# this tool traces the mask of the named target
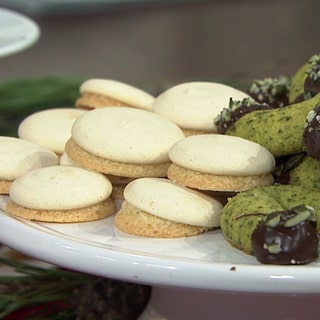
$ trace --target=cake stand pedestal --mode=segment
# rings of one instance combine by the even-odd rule
[[[225,320],[231,320],[235,319],[240,320],[269,320],[273,319],[282,320],[314,320],[318,319],[318,306],[320,299],[320,294],[277,294],[249,293],[208,291],[165,287],[153,287],[151,298],[145,310],[138,320]]]

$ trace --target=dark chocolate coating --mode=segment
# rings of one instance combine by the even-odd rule
[[[252,235],[252,243],[253,253],[259,262],[266,264],[288,265],[305,264],[315,260],[318,256],[318,235],[315,222],[308,220],[304,220],[293,226],[287,228],[283,223],[294,214],[293,210],[280,212],[280,222],[274,226],[267,226],[264,220],[262,220]],[[268,246],[277,243],[279,247],[279,251],[275,250],[275,251],[268,249]]]
[[[235,110],[231,112],[230,119],[227,120],[222,118],[219,121],[217,125],[217,130],[219,134],[225,134],[231,126],[232,127],[236,122],[236,121],[245,115],[251,112],[258,110],[262,110],[273,109],[270,105],[260,104],[257,104],[259,103],[248,106],[241,106],[239,107]]]
[[[266,104],[271,106],[275,108],[283,107],[289,104],[289,94],[291,83],[290,77],[285,76],[281,76],[277,78],[270,78],[258,79],[254,80],[248,89],[248,93],[253,99],[261,104],[265,103]]]
[[[316,95],[320,90],[320,80],[319,78],[315,80],[311,79],[311,77],[307,76],[304,83],[304,91],[306,95],[310,98]]]
[[[262,104],[264,103],[269,105],[274,108],[276,108],[283,107],[289,105],[289,101],[288,94],[287,92],[282,92],[271,98],[271,94],[270,92],[264,93],[255,93],[249,92],[250,95],[253,99]]]
[[[273,173],[274,180],[274,184],[289,184],[290,182],[290,171],[297,167],[301,163],[305,156],[305,153],[299,153],[299,154],[287,156],[280,157],[276,158],[276,167]]]
[[[303,132],[303,136],[302,138],[304,147],[307,154],[311,157],[317,160],[320,160],[320,106],[318,106],[313,109],[314,114],[312,118],[307,120],[305,128]]]

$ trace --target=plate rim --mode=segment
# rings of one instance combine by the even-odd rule
[[[120,280],[155,286],[165,286],[213,291],[237,292],[276,293],[320,293],[320,279],[319,266],[308,265],[308,271],[302,266],[251,265],[220,262],[213,263],[180,258],[172,259],[161,256],[140,254],[135,251],[123,252],[109,248],[93,246],[88,243],[81,243],[53,229],[49,233],[37,228],[30,228],[27,223],[34,223],[11,217],[0,209],[0,242],[12,248],[30,256],[58,266],[98,276],[108,277]],[[17,234],[26,239],[26,241],[21,241]]]
[[[26,26],[25,28],[25,32],[22,39],[19,38],[15,40],[15,39],[9,44],[2,46],[0,45],[0,58],[8,56],[19,52],[28,48],[34,44],[38,40],[40,36],[40,28],[38,24],[34,20],[27,16],[19,12],[14,11],[10,9],[0,7],[0,18],[3,17],[13,19]],[[1,27],[4,28],[4,26]]]

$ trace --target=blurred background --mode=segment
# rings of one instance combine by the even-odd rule
[[[193,80],[201,80],[248,79],[291,74],[313,54],[320,52],[320,47],[317,15],[320,11],[320,2],[316,0],[266,0],[213,0],[209,1],[193,0],[144,0],[118,0],[114,1],[102,0],[83,1],[79,0],[0,0],[0,6],[22,12],[35,20],[41,28],[41,37],[37,43],[25,51],[0,59],[0,80],[46,76],[71,76],[85,78],[99,77],[116,79],[132,83],[172,83]]]

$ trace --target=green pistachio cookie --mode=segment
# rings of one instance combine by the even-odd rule
[[[299,68],[292,78],[291,85],[289,93],[289,104],[309,99],[319,92],[320,88],[319,78],[320,78],[320,54],[316,54],[311,56],[309,60],[303,65]]]
[[[256,110],[245,115],[239,119],[227,130],[226,134],[237,136],[253,141],[262,145],[268,149],[275,157],[299,153],[303,151],[302,136],[307,116],[310,111],[320,104],[320,92],[313,97],[307,100],[280,108],[264,110]]]
[[[252,249],[251,238],[254,231],[263,217],[275,211],[280,211],[294,207],[302,204],[310,206],[314,208],[317,215],[317,230],[320,231],[320,193],[319,189],[313,188],[306,188],[305,186],[291,185],[275,185],[265,187],[257,188],[242,192],[231,198],[222,210],[220,221],[221,229],[224,236],[233,246],[249,254],[252,254]]]
[[[304,95],[304,83],[307,76],[306,70],[307,70],[309,66],[309,62],[307,62],[299,68],[293,76],[291,82],[291,84],[289,92],[289,102],[290,104],[295,102],[297,98],[298,98]]]
[[[298,165],[289,172],[289,179],[288,183],[294,185],[298,185],[314,188],[318,188],[320,193],[320,161],[317,160],[309,156],[304,156]]]

